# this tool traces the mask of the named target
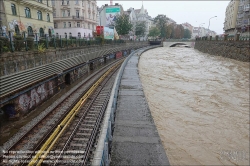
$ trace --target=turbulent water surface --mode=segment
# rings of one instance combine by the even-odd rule
[[[139,63],[139,71],[145,94],[156,125],[171,165],[249,165],[249,63],[236,61],[231,59],[205,54],[191,48],[171,47],[162,47],[156,49],[150,50],[142,54]]]

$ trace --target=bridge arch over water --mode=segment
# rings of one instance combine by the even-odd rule
[[[195,42],[193,41],[164,41],[163,43],[163,47],[173,47],[177,45],[186,45],[193,48],[195,44]]]

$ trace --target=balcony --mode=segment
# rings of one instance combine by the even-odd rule
[[[72,16],[72,19],[75,20],[84,20],[84,17],[82,16]]]

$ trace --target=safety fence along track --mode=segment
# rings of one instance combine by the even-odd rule
[[[45,151],[49,152],[54,144],[56,145],[56,149],[60,149],[64,151],[68,149],[82,150],[86,143],[86,148],[83,153],[84,161],[82,157],[81,162],[84,164],[90,151],[100,124],[101,118],[109,98],[109,94],[113,85],[114,79],[109,79],[114,77],[113,75],[124,59],[119,59],[95,73],[95,75],[89,77],[87,80],[76,86],[70,91],[60,100],[55,103],[53,107],[50,107],[43,112],[42,118],[38,119],[33,125],[34,126],[30,128],[21,136],[20,136],[4,148],[10,153],[4,154],[16,159],[18,154],[14,154],[10,152],[23,152],[20,160],[10,162],[2,158],[0,165],[8,164],[21,165],[26,165],[29,161],[31,166],[37,161],[47,155]],[[64,160],[64,155],[61,152],[52,156],[60,158],[53,160],[46,158],[45,162],[54,162],[61,163],[58,161]],[[64,133],[63,137],[60,137],[60,142],[56,144],[55,140],[58,140],[62,133]],[[71,129],[73,134],[69,134]],[[30,163],[30,160],[33,156],[33,159]],[[63,141],[65,145],[62,147]],[[41,148],[40,152],[37,150]]]
[[[29,163],[29,165],[40,165],[46,163],[50,165],[72,165],[70,164],[79,165],[86,165],[90,158],[90,153],[94,145],[98,131],[109,99],[110,98],[110,94],[115,77],[114,73],[116,73],[121,63],[121,61],[107,71],[85,94],[76,104],[61,122],[36,154]]]

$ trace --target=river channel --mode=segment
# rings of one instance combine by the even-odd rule
[[[214,56],[200,52],[192,48],[176,47],[160,47],[146,52],[141,55],[139,63],[139,73],[147,100],[155,123],[164,147],[166,153],[171,165],[249,165],[249,62],[242,62],[219,56]]]

